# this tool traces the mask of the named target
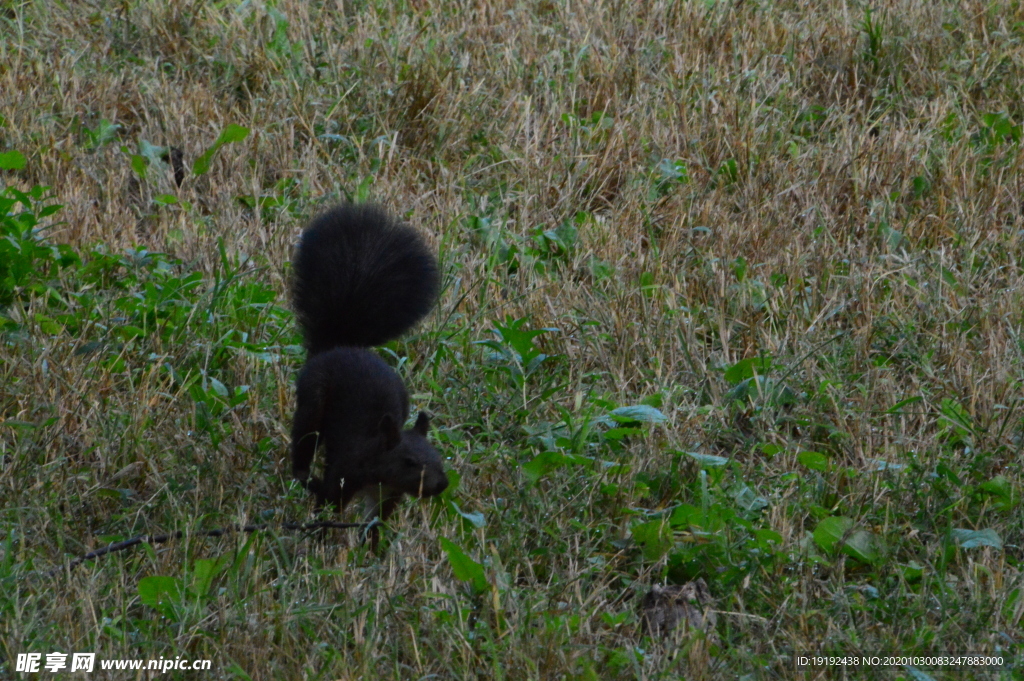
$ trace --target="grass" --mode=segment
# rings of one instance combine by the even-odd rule
[[[883,667],[846,670],[849,678],[1024,678],[1024,514],[1022,510],[1024,221],[1020,200],[1024,11],[1019,3],[569,2],[117,2],[35,2],[7,3],[0,11],[0,170],[3,236],[0,257],[0,676],[13,676],[18,653],[95,652],[98,658],[211,659],[211,672],[171,672],[170,678],[510,679],[829,678],[839,671],[795,671],[792,655],[985,653],[1006,658],[1003,670]],[[311,500],[289,480],[288,441],[294,375],[304,359],[286,297],[290,249],[305,219],[338,199],[379,200],[420,227],[439,250],[446,282],[437,312],[410,336],[381,350],[406,377],[415,406],[436,414],[434,437],[456,482],[439,500],[408,504],[391,520],[386,549],[377,557],[344,532],[312,537],[281,531],[182,540],[113,554],[50,578],[35,574],[132,535],[313,519]],[[640,637],[636,603],[652,584],[705,578],[719,610],[715,635],[665,643]]]

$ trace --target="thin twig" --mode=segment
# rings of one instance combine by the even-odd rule
[[[257,524],[259,525],[232,526],[188,533],[182,530],[158,535],[141,535],[100,548],[73,560],[69,563],[46,571],[35,571],[24,576],[42,576],[51,577],[66,570],[69,571],[87,561],[96,559],[111,553],[123,550],[142,543],[161,544],[187,535],[193,537],[218,537],[237,532],[248,533],[265,530],[274,526],[270,524]],[[366,528],[373,523],[346,523],[330,521],[318,521],[310,523],[300,523],[288,522],[278,525],[281,529],[291,531],[307,531],[321,529],[335,529]]]

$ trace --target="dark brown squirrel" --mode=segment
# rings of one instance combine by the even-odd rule
[[[407,390],[397,373],[369,348],[389,341],[408,331],[432,309],[438,296],[439,276],[436,260],[416,230],[372,204],[342,204],[318,216],[304,229],[293,259],[292,302],[309,357],[297,380],[297,403],[292,430],[292,467],[294,477],[315,494],[319,505],[332,504],[341,511],[357,494],[367,499],[366,520],[387,519],[405,494],[427,498],[444,492],[448,483],[440,455],[427,440],[429,417],[421,411],[412,429],[401,429],[410,414]],[[310,477],[310,468],[318,447],[324,452],[324,477]]]

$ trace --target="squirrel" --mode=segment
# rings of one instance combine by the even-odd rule
[[[427,440],[429,416],[421,411],[411,429],[401,429],[409,416],[409,395],[399,375],[370,349],[403,335],[432,309],[438,296],[439,276],[436,260],[416,230],[373,204],[341,204],[318,216],[304,229],[293,257],[292,303],[308,355],[297,379],[297,402],[291,435],[293,476],[316,496],[318,505],[331,504],[340,511],[357,495],[365,497],[367,523],[377,517],[384,522],[406,494],[424,498],[439,495],[449,485],[440,455]],[[318,447],[323,448],[324,477],[310,477],[310,468]],[[376,545],[376,527],[370,536]]]

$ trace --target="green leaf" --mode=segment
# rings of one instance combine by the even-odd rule
[[[1009,479],[1003,475],[998,475],[978,486],[979,493],[990,495],[996,499],[996,506],[1003,511],[1008,511],[1015,507],[1019,500],[1015,494],[1013,486]]]
[[[166,168],[166,164],[164,160],[168,153],[168,147],[156,145],[142,138],[139,143],[139,149],[138,153],[147,159],[149,167],[158,168],[162,167]]]
[[[547,451],[541,453],[528,462],[520,466],[522,470],[529,482],[534,484],[549,473],[554,470],[568,465],[572,461],[565,455],[556,451]]]
[[[641,546],[645,558],[650,561],[656,561],[666,554],[673,547],[673,536],[670,523],[661,520],[657,520],[636,525],[631,528],[633,539]]]
[[[485,527],[486,523],[485,517],[482,512],[468,512],[461,510],[459,506],[454,502],[451,502],[451,506],[456,513],[468,521],[474,527],[478,529]]]
[[[640,404],[645,405],[651,406],[659,409],[663,406],[664,400],[664,396],[660,393],[655,393],[641,400]]]
[[[1012,487],[1010,481],[1003,475],[999,475],[980,485],[979,489],[993,495],[1005,497],[1009,497],[1012,491]]]
[[[874,470],[879,471],[889,470],[892,471],[900,471],[905,469],[907,465],[896,463],[888,462],[881,460],[870,458],[866,460],[874,465]]]
[[[702,467],[719,467],[727,465],[730,461],[727,458],[715,455],[703,454],[695,452],[685,452],[686,455],[691,457],[700,463]]]
[[[663,180],[666,181],[684,183],[688,181],[688,169],[684,161],[665,158],[657,165],[657,170]]]
[[[718,175],[724,177],[726,184],[731,184],[737,182],[739,178],[738,164],[735,159],[727,159],[718,170]]]
[[[602,439],[606,441],[618,441],[628,437],[641,435],[643,431],[639,428],[613,428],[602,434]]]
[[[782,385],[780,390],[778,383],[761,374],[744,379],[728,390],[724,395],[728,400],[742,402],[754,399],[762,395],[777,396],[777,404],[793,404],[796,400],[795,394],[788,386]]]
[[[774,553],[780,550],[784,543],[783,538],[781,534],[769,529],[763,528],[754,531],[754,539],[759,549],[770,553]]]
[[[122,126],[112,123],[106,119],[101,119],[95,129],[85,128],[85,133],[88,138],[87,148],[92,149],[96,149],[116,139]]]
[[[489,587],[483,566],[469,557],[460,547],[442,536],[440,540],[441,547],[446,553],[454,575],[458,580],[469,582],[474,592],[478,594],[487,591]]]
[[[962,486],[963,482],[957,474],[948,466],[944,463],[938,463],[935,472],[938,477],[943,478],[958,486]]]
[[[998,533],[994,530],[990,528],[979,530],[973,530],[960,528],[956,528],[951,530],[951,535],[959,546],[964,549],[969,549],[983,546],[987,546],[999,549],[1003,549],[1003,543]]]
[[[882,544],[881,539],[873,533],[866,530],[857,530],[850,535],[842,547],[843,552],[852,557],[864,563],[873,564],[878,563],[882,556],[881,552]]]
[[[920,580],[924,574],[924,569],[922,565],[915,561],[911,561],[901,567],[902,574],[905,580],[913,582]]]
[[[23,154],[20,151],[15,150],[8,152],[0,153],[0,170],[19,170],[25,168],[27,163]]]
[[[743,483],[739,483],[730,490],[730,495],[739,507],[748,512],[756,512],[761,510],[769,505],[769,501],[764,497],[756,494],[754,490]]]
[[[208,377],[209,384],[214,393],[223,398],[228,398],[229,392],[226,386],[219,380],[213,377]]]
[[[587,262],[587,268],[596,281],[600,281],[611,277],[614,273],[614,267],[610,264],[591,255]]]
[[[864,530],[851,531],[855,524],[853,520],[845,517],[838,517],[834,516],[823,519],[813,532],[813,537],[816,543],[825,551],[830,553],[837,549],[861,562],[870,564],[877,563],[882,557],[881,552],[882,544],[881,539],[871,532]]]
[[[973,432],[974,427],[972,418],[965,408],[960,404],[954,400],[949,398],[945,398],[940,402],[939,409],[942,418],[947,421],[955,427],[960,429],[966,433]]]
[[[838,517],[834,516],[825,518],[818,524],[813,533],[813,537],[817,545],[824,551],[831,553],[846,533],[853,527],[854,523],[851,519],[844,517]]]
[[[898,402],[888,409],[885,413],[890,414],[903,413],[902,410],[905,406],[923,401],[923,396],[915,396],[913,397],[907,398]]]
[[[211,588],[213,579],[228,566],[231,561],[231,555],[225,555],[217,559],[197,559],[193,566],[193,574],[192,591],[193,595],[200,598],[206,596]]]
[[[221,133],[215,144],[220,145],[242,141],[247,138],[250,132],[249,128],[235,124],[228,124]]]
[[[704,515],[699,508],[689,504],[681,504],[674,509],[669,521],[671,526],[675,528],[682,527],[697,526],[701,526]]]
[[[219,149],[225,144],[237,142],[244,140],[250,134],[250,129],[245,127],[234,124],[228,124],[224,129],[212,146],[207,149],[195,162],[193,166],[193,174],[197,176],[202,175],[209,171],[213,158]]]
[[[364,178],[357,187],[354,193],[355,202],[360,203],[368,201],[372,198],[372,186],[375,178],[371,175]]]
[[[131,325],[126,325],[120,328],[120,337],[125,340],[129,340],[135,338],[145,337],[145,331],[137,326]]]
[[[668,420],[663,413],[653,406],[642,404],[639,405],[625,406],[614,409],[607,416],[615,422],[621,424],[638,423],[648,423],[657,424],[664,423]]]
[[[54,336],[59,335],[63,332],[63,326],[54,320],[41,314],[35,314],[35,320],[39,325],[41,330],[48,335]]]
[[[756,375],[762,376],[768,373],[772,368],[772,362],[770,357],[758,356],[759,357],[748,358],[735,363],[726,369],[724,375],[725,380],[731,384],[736,385],[745,380],[752,378]]]
[[[131,156],[130,162],[132,169],[140,179],[145,179],[149,163],[147,159],[141,155],[135,154]]]
[[[827,470],[829,462],[828,457],[821,453],[813,451],[803,451],[798,454],[797,458],[799,463],[812,470],[821,471]]]
[[[193,166],[193,174],[199,176],[204,174],[209,171],[212,159],[217,150],[216,146],[210,148],[199,157],[196,160]]]
[[[169,619],[176,620],[175,607],[180,604],[184,591],[180,579],[168,576],[149,576],[140,580],[137,588],[140,601],[144,604],[157,610]]]

